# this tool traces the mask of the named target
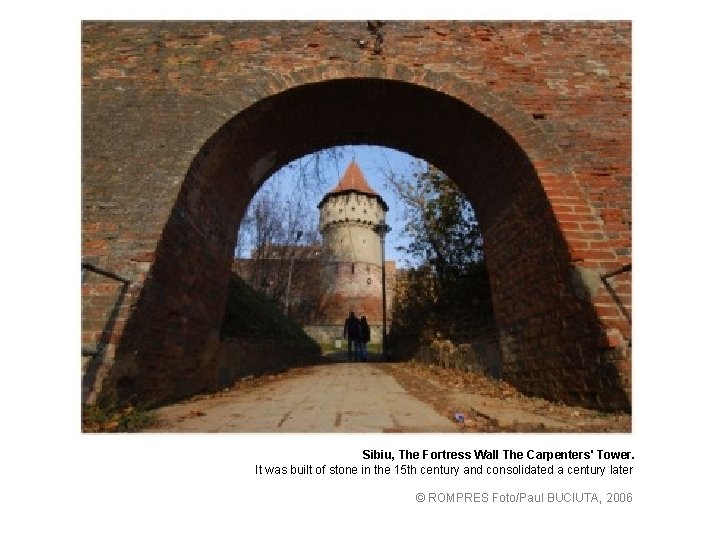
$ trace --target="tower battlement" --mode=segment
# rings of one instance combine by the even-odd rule
[[[388,209],[387,204],[369,185],[358,165],[353,160],[335,188],[326,194],[318,205],[320,212],[320,226],[328,261],[335,262],[381,264],[381,250],[380,239],[373,229],[375,225],[384,220]]]

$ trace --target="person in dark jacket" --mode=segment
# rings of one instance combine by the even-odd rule
[[[368,359],[367,344],[370,340],[370,329],[369,325],[365,316],[361,316],[359,324],[360,324],[360,331],[358,343],[359,343],[359,355],[361,361],[367,361]]]
[[[348,360],[358,360],[358,346],[360,335],[360,323],[353,311],[350,311],[349,316],[345,321],[343,332],[343,338],[348,339]]]

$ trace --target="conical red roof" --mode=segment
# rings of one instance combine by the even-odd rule
[[[337,193],[347,191],[354,191],[368,194],[369,195],[378,195],[370,187],[360,168],[353,159],[341,179],[338,184],[330,193]]]
[[[358,192],[376,198],[387,212],[388,208],[387,205],[380,195],[375,192],[369,185],[362,171],[353,158],[351,162],[337,185],[323,197],[318,206],[319,207],[331,196],[349,192]]]

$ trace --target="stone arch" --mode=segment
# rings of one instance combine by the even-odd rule
[[[555,208],[559,204],[547,188],[561,186],[563,195],[579,193],[572,166],[533,119],[482,86],[451,75],[393,65],[357,64],[313,67],[284,74],[259,69],[237,85],[238,91],[208,110],[188,137],[177,140],[177,154],[194,155],[174,199],[152,257],[153,264],[134,296],[134,311],[120,330],[115,361],[119,373],[134,373],[133,391],[161,402],[213,387],[215,379],[213,352],[224,304],[226,284],[237,227],[247,205],[264,180],[283,165],[307,153],[334,145],[371,143],[397,148],[432,162],[453,178],[473,202],[485,237],[506,376],[527,393],[603,408],[629,409],[629,381],[622,380],[606,350],[601,320],[577,283],[576,265]],[[112,375],[104,383],[112,387]]]

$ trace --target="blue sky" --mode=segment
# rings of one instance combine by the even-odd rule
[[[371,187],[385,200],[389,208],[386,218],[391,230],[386,239],[386,259],[396,261],[400,267],[407,256],[396,248],[402,244],[402,233],[404,225],[404,206],[390,187],[385,178],[390,171],[397,175],[411,175],[419,159],[406,153],[385,147],[364,145],[336,147],[338,151],[337,158],[327,157],[321,161],[322,175],[315,185],[310,187],[306,194],[311,210],[317,218],[317,204],[325,193],[336,185],[353,158],[363,172]],[[258,194],[275,183],[286,198],[297,197],[297,172],[299,165],[296,161],[285,166],[268,179]],[[309,155],[300,159],[309,162]]]

